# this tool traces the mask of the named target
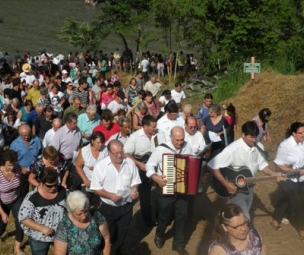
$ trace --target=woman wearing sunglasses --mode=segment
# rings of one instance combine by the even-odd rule
[[[25,234],[27,234],[29,238],[29,242],[32,253],[32,255],[47,255],[50,246],[53,242],[54,238],[54,234],[64,214],[65,210],[66,191],[62,186],[58,186],[58,174],[53,168],[47,167],[41,173],[39,177],[40,185],[26,196],[21,206],[18,217]]]
[[[210,245],[209,250],[209,255],[230,255],[234,254],[241,255],[266,255],[266,247],[258,232],[253,227],[249,225],[249,221],[245,216],[241,208],[234,204],[227,204],[220,210],[219,217],[219,224],[217,230],[218,235],[219,233],[219,239],[215,241]]]

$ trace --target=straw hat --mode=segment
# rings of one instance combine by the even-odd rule
[[[31,65],[27,63],[26,63],[22,65],[22,68],[23,72],[27,73],[28,72],[31,70]]]

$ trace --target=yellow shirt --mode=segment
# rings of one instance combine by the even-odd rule
[[[35,89],[33,86],[31,89],[30,88],[26,97],[29,100],[31,100],[34,106],[36,105],[40,97],[41,96],[40,91],[39,89]]]

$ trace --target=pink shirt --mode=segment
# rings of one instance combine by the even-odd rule
[[[2,171],[0,171],[0,197],[1,203],[6,204],[10,204],[12,203],[19,197],[20,193],[20,182],[21,168],[19,164],[15,164],[14,168],[13,169],[14,176],[13,176],[12,180],[9,181],[4,175]]]

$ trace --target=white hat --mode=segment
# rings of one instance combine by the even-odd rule
[[[63,69],[62,74],[67,74],[68,73],[65,69],[64,71]]]

